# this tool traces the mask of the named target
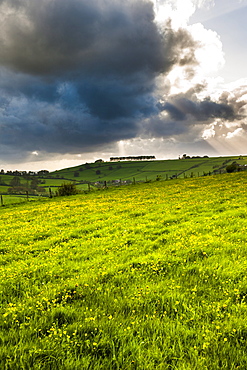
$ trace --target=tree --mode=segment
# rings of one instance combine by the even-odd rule
[[[0,185],[6,185],[5,181],[3,180],[1,176],[0,177]]]
[[[20,178],[17,176],[16,176],[12,178],[10,182],[10,185],[13,187],[17,187],[21,185]]]
[[[49,171],[47,170],[42,170],[38,171],[38,173],[39,176],[48,175],[49,173]]]
[[[39,182],[40,181],[36,178],[32,178],[30,187],[31,187],[32,190],[37,189]]]

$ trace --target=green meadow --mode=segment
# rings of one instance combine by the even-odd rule
[[[1,205],[5,206],[8,205],[6,206],[22,203],[26,203],[27,201],[34,200],[40,200],[40,197],[36,196],[18,195],[4,195],[3,197],[2,195],[2,200],[0,203],[0,207]],[[2,205],[1,203],[2,201]],[[1,212],[0,214],[1,216]]]
[[[247,164],[247,156],[233,156],[229,157],[204,157],[183,159],[179,160],[177,159],[167,160],[135,161],[103,162],[87,163],[79,166],[62,169],[50,173],[46,181],[46,186],[52,184],[54,185],[52,178],[57,180],[58,179],[72,180],[78,183],[82,181],[90,182],[105,181],[109,182],[115,180],[120,179],[123,181],[133,181],[133,176],[137,182],[138,181],[155,180],[159,175],[162,180],[170,179],[170,177],[175,176],[179,178],[204,176],[206,174],[217,174],[226,172],[226,166],[235,161],[241,165]]]
[[[99,190],[68,197],[58,197],[34,202],[30,201],[0,208],[1,231],[0,248],[0,368],[6,370],[56,370],[112,370],[190,370],[247,369],[247,173],[243,171],[238,173],[146,183]]]
[[[108,182],[119,179],[123,181],[133,181],[133,177],[137,181],[155,180],[159,176],[162,180],[170,179],[170,177],[175,176],[179,178],[204,176],[204,174],[213,173],[222,173],[226,172],[226,166],[236,160],[241,165],[247,164],[247,156],[239,156],[237,157],[221,157],[193,158],[178,160],[168,160],[136,161],[129,161],[93,163],[88,163],[83,165],[60,170],[50,173],[49,177],[57,178],[58,177],[68,180],[72,180],[77,182],[84,181],[94,182],[101,181],[106,181]],[[47,179],[47,186],[53,180]]]
[[[227,172],[227,166],[234,162],[239,164],[241,171],[247,163],[247,156],[215,157],[206,157],[195,157],[183,159],[162,160],[124,161],[101,162],[87,163],[78,166],[45,173],[40,172],[36,174],[34,173],[29,174],[16,171],[13,172],[9,171],[6,173],[2,170],[0,176],[0,195],[25,195],[27,190],[30,196],[31,195],[48,197],[57,193],[59,187],[66,183],[73,182],[79,191],[88,191],[90,185],[90,189],[102,188],[106,186],[116,186],[142,182],[149,182],[157,180],[168,180],[176,178],[180,179],[205,176],[209,175],[222,174]],[[17,201],[13,196],[13,204]]]

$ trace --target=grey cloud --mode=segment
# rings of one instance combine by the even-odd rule
[[[202,101],[193,101],[186,98],[179,98],[172,103],[166,102],[162,107],[162,109],[168,112],[172,119],[182,121],[186,119],[191,116],[196,120],[205,122],[215,118],[222,118],[226,120],[234,120],[236,117],[233,106],[225,104],[215,102],[209,99],[206,99]]]
[[[0,40],[1,50],[0,63],[28,73],[39,74],[56,74],[62,73],[66,70],[77,70],[84,74],[89,73],[116,73],[124,75],[145,69],[155,72],[160,72],[168,69],[174,60],[170,60],[170,50],[164,49],[162,37],[154,21],[153,5],[148,1],[140,0],[128,0],[124,2],[108,0],[104,1],[94,0],[59,0],[54,1],[42,0],[38,1],[24,0],[20,2],[3,2],[5,6],[2,9],[4,20]]]
[[[164,30],[159,29],[154,20],[153,4],[147,0],[89,0],[24,0],[20,1],[3,1],[0,5],[0,14],[3,19],[0,38],[0,64],[28,74],[41,75],[63,75],[66,71],[74,74],[75,78],[91,74],[101,77],[103,73],[125,77],[136,73],[145,72],[150,79],[155,74],[168,72],[174,64],[189,65],[196,63],[195,55],[196,43],[185,29],[173,30],[169,21]]]
[[[93,150],[98,146],[110,144],[118,140],[136,137],[140,131],[141,122],[145,119],[160,114],[157,106],[156,77],[167,74],[174,65],[185,64],[194,65],[196,45],[186,30],[173,31],[169,22],[164,30],[159,29],[154,20],[153,4],[147,0],[90,0],[21,0],[2,1],[0,3],[0,17],[2,21],[0,40],[0,113],[1,117],[0,132],[0,141],[10,146],[19,146],[20,151],[40,150],[61,153]]]
[[[175,66],[183,66],[189,78],[193,76],[196,60],[195,53],[198,46],[186,29],[173,30],[170,22],[161,30],[155,22],[153,4],[148,0],[7,0],[0,0],[1,33],[0,38],[0,145],[5,148],[4,153],[15,152],[18,146],[20,156],[36,150],[49,153],[74,153],[97,150],[120,140],[134,138],[144,133],[151,136],[186,135],[196,120],[206,124],[216,117],[227,119],[238,119],[242,113],[243,105],[234,103],[229,96],[223,95],[217,103],[210,100],[198,101],[195,94],[203,89],[204,85],[196,86],[194,90],[178,96],[168,97],[164,103],[159,103],[161,96],[170,89],[166,85],[163,92],[157,85],[157,77],[164,79],[169,71]],[[164,111],[168,112],[168,117],[161,116]]]
[[[186,92],[175,95],[170,95],[167,101],[159,104],[159,109],[168,113],[171,118],[179,121],[183,121],[189,118],[198,122],[210,122],[210,120],[217,118],[227,121],[233,121],[242,119],[245,115],[243,108],[247,103],[245,99],[241,99],[246,93],[247,87],[231,92],[223,92],[216,101],[212,100],[209,96],[201,100],[196,96],[206,88],[206,84],[198,84]]]
[[[156,105],[160,109],[160,114],[147,120],[143,126],[143,132],[144,136],[164,137],[178,137],[182,140],[197,140],[201,135],[203,128],[212,123],[217,119],[224,123],[226,122],[233,123],[238,126],[244,128],[244,123],[246,116],[247,101],[243,98],[247,92],[247,88],[243,87],[231,92],[231,94],[227,92],[223,92],[216,102],[208,98],[201,100],[197,98],[197,94],[204,90],[205,84],[200,84],[184,93],[169,96],[166,101],[160,102]]]

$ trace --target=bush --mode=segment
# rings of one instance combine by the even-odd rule
[[[76,186],[74,183],[64,183],[58,188],[57,193],[58,196],[65,196],[74,195],[78,193]]]
[[[239,166],[239,164],[235,162],[231,162],[233,163],[227,166],[226,165],[226,170],[229,174],[230,173],[234,172],[240,169]]]

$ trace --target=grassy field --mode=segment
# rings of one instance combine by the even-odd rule
[[[137,182],[147,182],[154,181],[158,178],[160,180],[169,180],[172,178],[179,178],[198,177],[210,174],[221,174],[226,172],[226,167],[234,161],[241,165],[247,164],[247,156],[237,156],[233,157],[218,157],[210,158],[206,157],[196,158],[190,158],[179,160],[162,160],[140,161],[104,162],[87,163],[75,167],[67,168],[49,173],[46,175],[29,175],[17,176],[20,183],[14,190],[12,182],[14,175],[3,173],[0,174],[0,194],[6,194],[10,193],[21,194],[25,194],[27,190],[29,194],[36,195],[49,196],[50,190],[54,196],[59,188],[63,183],[74,182],[79,191],[83,191],[88,190],[88,183],[90,183],[91,188],[104,187],[106,182],[107,186],[122,185]],[[37,181],[34,187],[33,180]]]
[[[133,181],[133,176],[137,182],[138,181],[155,180],[159,175],[162,179],[169,179],[173,176],[177,176],[178,178],[191,177],[191,175],[195,177],[202,176],[206,174],[215,172],[220,173],[226,172],[226,166],[236,160],[240,164],[247,164],[247,157],[226,157],[204,158],[198,158],[182,160],[166,160],[122,162],[114,162],[92,163],[70,168],[64,169],[51,173],[50,176],[56,177],[58,176],[68,180],[72,180],[77,182],[84,181],[94,182],[101,181],[109,181],[121,179],[123,181]],[[46,179],[47,185],[49,185],[52,180]]]
[[[2,199],[3,203],[4,206],[19,203],[24,203],[28,201],[36,200],[40,200],[41,199],[37,196],[28,196],[28,199],[26,195],[2,195]]]
[[[0,208],[1,226],[0,255],[0,313],[0,368],[5,370],[22,369],[66,370],[107,369],[159,370],[237,369],[246,370],[247,366],[247,242],[247,172],[206,177],[154,182],[97,191],[70,197],[64,197]]]

